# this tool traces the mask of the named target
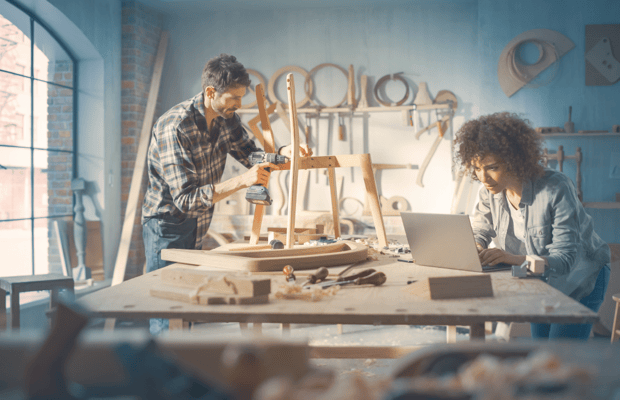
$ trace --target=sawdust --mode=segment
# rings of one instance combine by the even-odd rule
[[[277,288],[279,289],[274,294],[275,298],[280,299],[290,300],[319,301],[325,297],[333,296],[340,290],[340,286],[336,285],[325,289],[318,287],[312,287],[308,288],[294,282],[282,284]]]

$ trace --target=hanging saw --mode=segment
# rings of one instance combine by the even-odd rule
[[[428,127],[427,128],[429,129],[437,126],[439,134],[429,151],[420,167],[417,177],[416,182],[420,187],[424,187],[422,180],[426,169],[443,138],[445,133],[447,130],[450,122],[450,118],[451,114],[448,114]]]

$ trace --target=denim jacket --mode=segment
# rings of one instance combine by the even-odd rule
[[[578,197],[576,189],[572,181],[562,173],[546,168],[544,175],[538,179],[524,182],[521,201],[519,207],[524,209],[525,225],[525,243],[527,254],[547,257],[549,265],[549,284],[567,295],[578,300],[588,295],[593,289],[600,269],[610,262],[610,250],[607,244],[594,232],[592,219],[585,211]],[[493,195],[483,186],[480,192],[472,226],[476,242],[488,247],[492,239],[498,248],[505,249],[506,237],[511,216],[508,204],[503,193]]]

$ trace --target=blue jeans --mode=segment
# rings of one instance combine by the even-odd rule
[[[151,272],[164,267],[173,263],[161,259],[161,250],[170,248],[181,249],[195,249],[197,226],[197,220],[193,218],[180,219],[167,214],[161,217],[148,219],[143,225],[143,239],[145,248],[146,264],[146,272]],[[152,335],[157,335],[169,329],[169,321],[166,319],[150,319],[150,331]]]
[[[531,323],[531,334],[533,339],[567,339],[586,340],[589,338],[592,327],[592,324],[549,324]],[[580,303],[597,313],[604,299],[610,277],[610,267],[606,264],[601,270],[596,280],[595,287],[589,295],[580,300]]]

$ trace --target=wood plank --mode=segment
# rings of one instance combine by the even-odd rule
[[[230,274],[207,271],[193,268],[176,268],[161,271],[161,280],[163,284],[188,288],[195,288],[199,286],[209,284],[205,287],[205,291],[217,293],[245,296],[249,296],[268,295],[271,291],[271,279],[263,277],[243,276],[235,276]]]
[[[478,297],[493,297],[493,290],[490,275],[479,275],[464,276],[450,277],[431,277],[427,278],[430,298],[435,300],[440,299],[452,299]]]
[[[232,295],[203,291],[196,292],[196,290],[189,288],[179,287],[168,285],[159,284],[151,287],[150,292],[151,296],[164,299],[178,301],[186,303],[204,305],[222,305],[227,304],[234,305],[257,304],[263,304],[269,301],[269,295],[250,296],[238,295]]]
[[[281,271],[285,265],[294,265],[295,270],[309,269],[323,266],[328,267],[353,263],[366,260],[368,249],[364,244],[344,241],[343,242],[324,246],[301,246],[295,249],[244,251],[237,255],[221,251],[186,250],[176,249],[164,249],[161,256],[163,260],[223,269],[244,270],[253,272],[274,271]],[[322,254],[317,254],[317,251],[322,251]]]
[[[297,196],[298,178],[299,162],[300,158],[299,151],[299,136],[297,116],[297,110],[296,106],[294,77],[292,73],[287,74],[287,91],[289,103],[290,122],[291,134],[291,152],[290,171],[289,188],[287,232],[287,240],[284,247],[289,249],[294,246],[294,239],[293,235],[295,226]]]
[[[129,195],[127,201],[121,236],[116,259],[112,281],[111,285],[116,285],[124,281],[127,261],[129,254],[133,230],[137,213],[142,182],[147,160],[147,155],[159,89],[162,73],[168,39],[168,33],[163,30],[160,40],[154,65],[144,119],[142,125],[138,149],[131,182]]]

